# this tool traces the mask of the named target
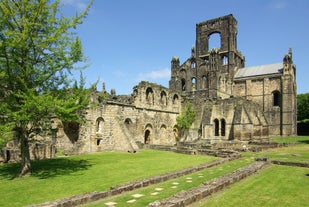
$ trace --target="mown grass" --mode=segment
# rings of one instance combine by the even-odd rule
[[[308,194],[309,190],[309,172],[308,168],[307,168],[273,165],[269,168],[264,170],[258,174],[252,176],[235,184],[229,188],[212,196],[194,204],[193,207],[202,207],[206,206],[217,207],[272,207],[276,206],[285,207],[302,207],[309,206],[309,198]]]
[[[255,154],[256,157],[266,157],[275,160],[291,162],[296,162],[309,163],[309,137],[307,136],[297,136],[297,137],[275,138],[271,140],[276,142],[283,143],[289,143],[290,145],[291,146],[287,147],[276,148],[265,151],[260,152]]]
[[[290,207],[302,207],[309,206],[309,169],[307,168],[274,165],[259,173],[237,183],[225,190],[217,193],[212,196],[192,205],[192,207],[202,207],[206,206],[219,207],[223,206],[228,207],[271,207],[275,206]],[[294,144],[287,147],[278,148],[256,153],[242,153],[246,157],[254,156],[257,157],[267,157],[274,160],[309,163],[309,136],[297,136],[299,137],[275,138],[272,141],[284,143],[289,143]]]
[[[151,203],[157,200],[161,200],[169,197],[180,191],[185,190],[198,186],[204,182],[231,172],[250,163],[255,159],[252,158],[246,157],[239,159],[231,161],[231,162],[216,166],[197,172],[178,178],[144,188],[133,191],[120,195],[116,197],[104,199],[97,202],[91,203],[84,206],[91,207],[98,207],[105,206],[105,203],[112,202],[116,202],[118,206],[128,206],[141,207],[146,206]],[[140,194],[144,196],[137,198],[132,197],[134,194]],[[137,201],[131,204],[126,202],[133,199]],[[155,192],[159,193],[156,196],[151,194]],[[156,188],[163,189],[159,191]],[[179,184],[173,184],[177,182]],[[174,186],[177,188],[172,188]]]
[[[54,200],[69,196],[80,194],[87,192],[100,191],[106,190],[113,186],[139,179],[174,171],[212,161],[218,158],[206,156],[194,156],[162,151],[157,151],[147,150],[135,154],[116,152],[110,152],[58,158],[33,162],[33,176],[21,178],[17,177],[19,169],[19,163],[13,163],[0,165],[0,185],[1,193],[0,206],[22,206]]]

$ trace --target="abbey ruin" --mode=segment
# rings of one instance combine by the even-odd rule
[[[91,104],[95,106],[84,112],[87,123],[81,126],[75,123],[63,123],[52,137],[50,143],[58,150],[62,150],[67,154],[77,154],[104,151],[137,151],[144,145],[165,145],[172,146],[179,142],[202,142],[210,144],[220,142],[245,141],[243,142],[268,140],[270,136],[288,136],[297,134],[296,116],[297,112],[296,97],[296,67],[293,62],[291,48],[283,58],[281,63],[262,65],[251,67],[245,67],[245,58],[237,48],[237,21],[231,14],[196,24],[196,44],[191,49],[191,56],[181,64],[177,57],[173,57],[171,61],[171,75],[168,88],[157,84],[143,81],[133,88],[132,94],[118,96],[113,93],[106,93],[104,85],[102,91],[92,91]],[[192,103],[196,114],[195,120],[185,137],[180,135],[176,121],[176,117],[181,114],[188,102]],[[221,39],[220,48],[209,48],[209,38],[214,34],[219,34]]]

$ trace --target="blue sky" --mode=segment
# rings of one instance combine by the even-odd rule
[[[84,23],[78,27],[77,31],[82,41],[84,51],[90,65],[84,72],[88,84],[98,81],[98,90],[102,89],[102,83],[105,82],[107,92],[114,88],[117,94],[131,94],[133,87],[143,80],[160,84],[167,87],[170,76],[170,62],[173,56],[178,56],[182,64],[191,54],[191,48],[195,43],[195,31],[197,23],[233,13],[238,22],[238,49],[246,57],[246,66],[252,66],[282,62],[283,57],[291,47],[293,51],[293,60],[297,68],[297,77],[298,93],[309,93],[309,87],[309,0],[222,0],[218,1],[210,0],[95,0]],[[85,6],[88,0],[62,0],[66,10],[72,12],[81,11]]]

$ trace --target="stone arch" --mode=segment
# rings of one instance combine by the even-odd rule
[[[178,104],[178,102],[179,98],[177,94],[174,94],[173,99],[173,104]]]
[[[174,138],[176,142],[180,140],[179,131],[179,129],[177,125],[176,124],[173,128],[173,132]]]
[[[96,133],[103,133],[103,127],[104,119],[101,117],[100,117],[96,119]]]
[[[159,138],[161,139],[165,139],[166,138],[167,126],[164,124],[162,124],[160,128],[159,134],[160,134]]]
[[[165,91],[161,91],[160,96],[160,101],[162,105],[167,105],[167,95]]]
[[[209,47],[208,50],[210,50],[216,48],[221,48],[221,33],[217,31],[215,32],[214,32],[210,34],[209,33],[208,39],[208,43]]]
[[[191,63],[191,69],[195,69],[196,67],[196,61],[193,60]]]
[[[133,122],[132,121],[130,118],[126,118],[124,122],[125,125],[129,132],[132,133],[133,130],[132,129]]]
[[[154,104],[154,93],[152,88],[150,87],[149,86],[146,90],[146,102],[150,104]]]
[[[195,77],[193,77],[191,78],[192,90],[196,90],[196,87],[197,81]]]
[[[186,91],[186,81],[183,77],[181,80],[181,87],[182,91]]]
[[[214,119],[214,132],[215,136],[219,136],[219,120],[218,119]]]
[[[152,134],[153,130],[152,130],[153,128],[151,124],[147,124],[144,131],[144,144],[150,144],[152,140]]]

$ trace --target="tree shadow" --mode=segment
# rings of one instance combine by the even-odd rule
[[[309,144],[309,139],[305,140],[299,140],[298,142],[300,143]]]
[[[79,160],[75,160],[67,158],[63,158],[47,159],[43,160],[35,161],[32,162],[32,177],[37,177],[41,179],[46,179],[63,175],[66,175],[80,171],[86,170],[93,165],[88,161],[83,159]],[[6,179],[11,180],[17,177],[18,177],[20,168],[20,163],[7,163],[9,164],[5,164],[0,167],[0,180],[2,179]]]

